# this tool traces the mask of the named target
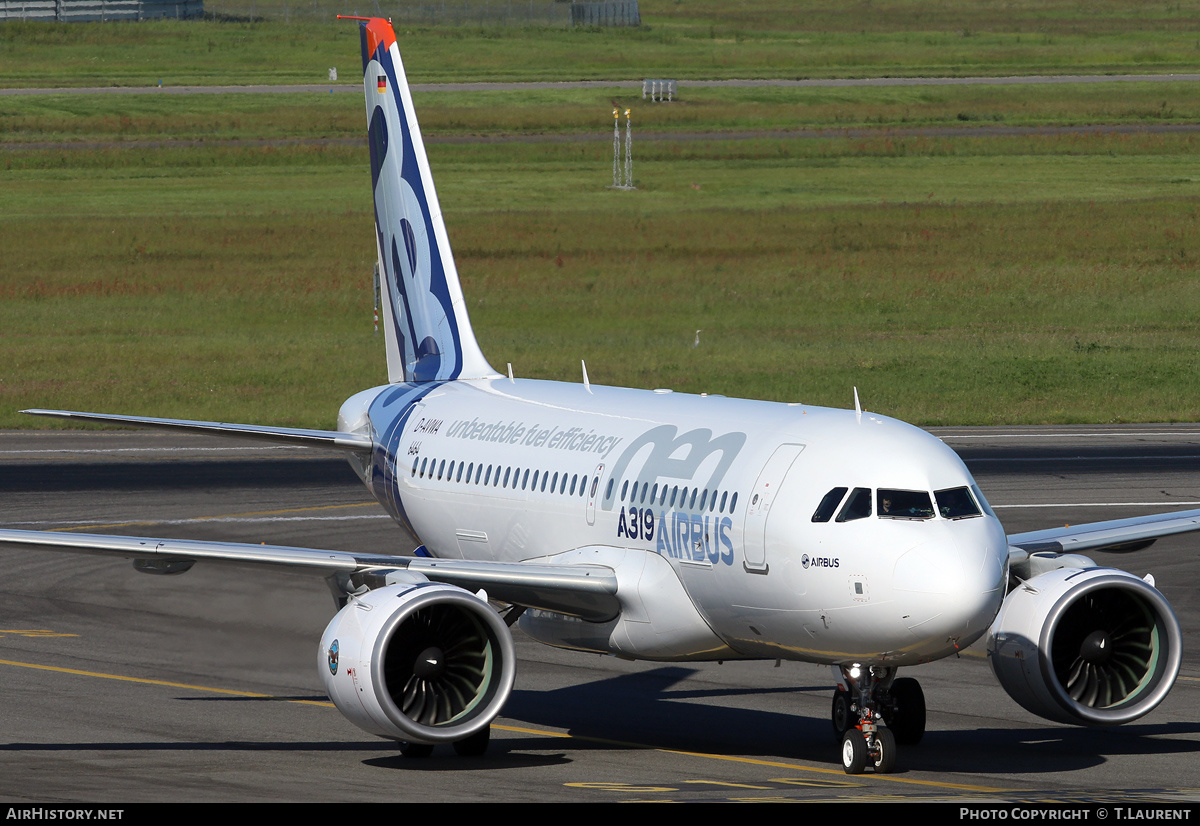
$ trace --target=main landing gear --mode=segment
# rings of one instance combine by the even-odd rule
[[[490,740],[490,725],[473,734],[451,744],[458,756],[469,757],[482,757],[487,750]],[[433,744],[418,743],[407,741],[399,741],[400,754],[405,757],[417,759],[426,758],[433,754]]]
[[[831,717],[835,735],[840,741],[843,768],[847,774],[860,774],[870,764],[878,774],[894,771],[897,744],[914,745],[923,738],[926,720],[926,710],[923,692],[915,678],[895,678],[896,668],[885,667],[834,666],[834,674],[837,685],[832,702]]]

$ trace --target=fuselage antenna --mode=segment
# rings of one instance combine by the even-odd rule
[[[853,390],[856,416],[856,422],[861,423],[862,410],[856,385]]]

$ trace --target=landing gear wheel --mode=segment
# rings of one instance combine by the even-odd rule
[[[849,691],[835,690],[832,703],[831,718],[835,737],[840,740],[849,729],[853,727],[855,721],[851,711],[851,696]]]
[[[408,741],[399,741],[400,753],[407,758],[427,758],[433,753],[433,744],[416,743]]]
[[[868,752],[865,739],[861,732],[855,728],[845,732],[842,738],[841,749],[842,762],[845,773],[853,775],[860,774],[864,771],[867,762]]]
[[[876,773],[890,773],[894,771],[896,759],[896,738],[891,730],[887,728],[878,728],[871,745],[872,759]]]
[[[453,742],[453,747],[458,755],[466,757],[475,757],[482,756],[487,750],[490,740],[490,726],[488,726],[464,739]]]
[[[914,745],[920,742],[925,732],[926,722],[926,706],[923,692],[918,681],[912,678],[899,678],[894,681],[890,690],[890,703],[884,705],[884,719],[894,735],[897,743],[904,745]]]

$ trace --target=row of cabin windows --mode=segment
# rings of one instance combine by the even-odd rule
[[[418,457],[413,461],[411,476],[461,483],[526,490],[539,490],[568,495],[585,495],[589,477],[585,475],[562,473],[518,468],[514,470],[511,466],[485,465],[452,460],[442,460]],[[599,477],[592,479],[592,493],[594,497]]]
[[[703,510],[725,512],[728,505],[728,513],[733,514],[737,501],[737,491],[730,497],[728,491],[721,491],[654,484],[652,488],[649,482],[644,482],[640,485],[636,482],[631,483],[627,479],[622,485],[619,501],[637,505],[648,504],[703,512]],[[611,497],[615,479],[611,479],[609,484],[606,498]]]
[[[526,469],[497,466],[416,457],[410,474],[417,478],[425,478],[488,486],[526,490],[538,490],[540,476],[540,491],[570,495],[585,495],[590,477],[572,474]],[[645,483],[634,483],[630,492],[630,483],[627,479],[622,485],[620,500],[631,504],[655,504],[683,509],[726,513],[733,514],[737,503],[737,493],[703,489]],[[610,478],[605,497],[611,499],[616,478]],[[595,496],[599,478],[591,478],[591,496]]]

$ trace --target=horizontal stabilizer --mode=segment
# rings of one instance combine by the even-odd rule
[[[37,409],[28,409],[21,412],[26,414],[89,422],[150,428],[244,438],[281,444],[350,451],[369,454],[373,448],[371,437],[359,434],[320,430],[160,418],[90,413],[84,412]]]
[[[1077,553],[1087,551],[1127,551],[1140,550],[1161,537],[1200,530],[1200,510],[1183,511],[1076,525],[1009,535],[1008,544],[1032,552]]]

